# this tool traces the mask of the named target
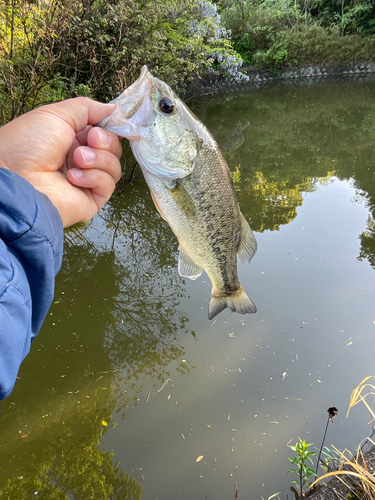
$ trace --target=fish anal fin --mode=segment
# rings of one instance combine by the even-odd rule
[[[202,268],[195,264],[193,260],[188,256],[180,246],[179,249],[179,253],[178,270],[180,275],[188,278],[194,280],[198,278],[202,274],[203,270]]]
[[[238,251],[238,256],[242,263],[250,262],[257,250],[257,243],[252,231],[248,223],[244,217],[241,212],[241,226],[240,245]]]
[[[210,298],[208,314],[208,319],[212,319],[223,310],[228,307],[232,312],[236,312],[241,314],[254,313],[258,310],[241,285],[238,290],[232,294],[228,296],[217,296],[212,293]]]

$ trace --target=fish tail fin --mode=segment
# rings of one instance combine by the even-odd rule
[[[238,290],[232,294],[228,296],[217,296],[212,293],[210,299],[209,304],[208,317],[210,320],[212,319],[223,310],[228,307],[232,312],[236,312],[241,314],[254,313],[258,310],[241,285]]]

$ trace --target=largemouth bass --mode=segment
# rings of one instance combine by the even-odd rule
[[[250,262],[257,249],[257,244],[249,225],[240,211],[229,169],[216,142],[208,130],[167,85],[151,75],[145,65],[138,80],[113,101],[118,106],[111,115],[100,122],[99,126],[129,140],[133,153],[141,168],[157,210],[168,223],[179,241],[179,258],[178,269],[181,276],[196,279],[204,270],[211,280],[212,288],[207,318],[211,319],[227,307],[241,314],[256,312],[256,307],[239,282],[237,272],[237,254],[242,262]]]

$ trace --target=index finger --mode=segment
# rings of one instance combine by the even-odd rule
[[[122,154],[122,146],[118,136],[113,133],[109,131],[104,130],[98,127],[93,127],[88,133],[87,138],[87,142],[90,147],[97,149],[101,149],[109,151],[115,155],[120,159]]]

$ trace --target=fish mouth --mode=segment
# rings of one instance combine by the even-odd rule
[[[141,68],[141,72],[139,78],[135,82],[125,89],[123,93],[118,97],[110,102],[116,102],[120,100],[123,96],[126,97],[132,92],[132,94],[136,94],[143,91],[143,87],[145,84],[147,88],[151,88],[152,78],[153,78],[151,74],[146,65]]]
[[[153,82],[153,77],[145,64],[141,70],[140,76],[133,84],[126,88],[122,94],[110,102],[117,106],[113,113],[99,122],[97,126],[109,130],[122,137],[131,138],[135,138],[140,125],[144,123],[144,118],[151,110],[152,104],[149,98]]]

